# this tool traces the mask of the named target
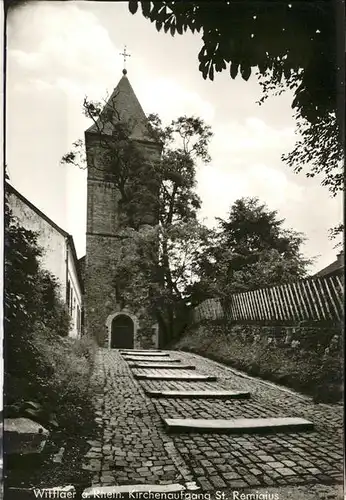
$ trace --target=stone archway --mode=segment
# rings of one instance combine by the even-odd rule
[[[124,314],[120,314],[113,318],[111,326],[111,348],[123,348],[132,349],[134,345],[134,324],[132,319],[128,315]]]
[[[136,316],[133,315],[126,310],[123,310],[109,315],[106,321],[106,325],[108,332],[108,348],[124,348],[131,349],[136,347],[137,341],[138,322]]]

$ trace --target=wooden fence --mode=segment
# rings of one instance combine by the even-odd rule
[[[340,272],[333,275],[317,278],[311,278],[277,286],[269,287],[232,295],[223,305],[219,299],[208,299],[195,308],[193,312],[193,321],[198,322],[205,319],[216,320],[226,318],[231,321],[288,322],[302,321],[313,322],[319,321],[340,322],[343,318],[343,285]]]

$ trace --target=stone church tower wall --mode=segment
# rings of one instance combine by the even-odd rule
[[[87,223],[85,273],[85,318],[86,332],[95,337],[100,345],[111,347],[112,331],[114,322],[119,316],[126,317],[133,322],[133,348],[153,348],[158,347],[158,329],[154,319],[152,328],[144,330],[141,326],[140,317],[140,311],[132,311],[130,304],[122,310],[116,295],[115,272],[115,266],[120,254],[119,223],[119,203],[121,196],[114,183],[109,178],[102,162],[103,148],[99,140],[111,140],[111,126],[107,126],[106,132],[101,138],[93,126],[85,132],[85,137],[88,168],[87,193]],[[111,106],[116,106],[122,119],[135,124],[132,135],[144,156],[149,161],[158,159],[161,152],[161,146],[154,142],[150,142],[145,134],[146,118],[142,109],[125,75],[120,81],[111,98],[115,101]]]

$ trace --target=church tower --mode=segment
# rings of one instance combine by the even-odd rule
[[[114,279],[114,266],[120,250],[119,229],[119,201],[121,204],[121,194],[111,176],[104,161],[105,144],[112,140],[120,123],[126,123],[128,127],[129,137],[138,147],[143,157],[149,160],[156,160],[160,158],[162,145],[151,138],[148,132],[148,121],[128,79],[126,70],[124,68],[123,75],[97,120],[92,126],[85,131],[85,139],[88,171],[87,182],[87,221],[85,275],[85,323],[86,333],[95,337],[101,346],[113,348],[158,348],[158,328],[154,321],[151,329],[142,329],[139,317],[129,304],[123,308],[120,299],[117,295]]]

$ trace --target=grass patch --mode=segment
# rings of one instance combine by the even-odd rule
[[[22,417],[31,418],[49,430],[51,434],[41,458],[34,464],[13,460],[9,461],[5,477],[7,486],[53,486],[59,484],[90,484],[90,473],[81,469],[82,459],[89,448],[87,441],[96,437],[98,432],[94,419],[94,410],[92,405],[93,389],[91,382],[94,365],[96,346],[93,340],[88,337],[76,339],[58,337],[52,332],[43,327],[36,330],[35,334],[26,346],[27,356],[31,358],[30,368],[26,374],[20,372],[8,374],[5,379],[7,396],[4,413],[7,418]],[[53,463],[52,458],[62,446],[65,450],[62,463]],[[32,401],[34,405],[27,404]]]

